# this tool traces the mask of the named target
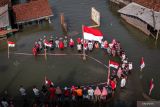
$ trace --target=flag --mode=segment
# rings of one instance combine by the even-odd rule
[[[150,95],[154,87],[153,78],[150,80],[150,82],[149,86],[150,84],[149,89],[149,95]]]
[[[8,47],[15,47],[15,43],[10,41],[6,42],[8,43]]]
[[[83,26],[82,30],[83,28],[83,33],[84,39],[89,40],[98,41],[100,44],[102,39],[103,39],[103,35],[101,31],[97,29],[86,27],[88,26]]]
[[[145,66],[144,59],[142,56],[140,64],[140,71],[142,71],[142,70]]]
[[[109,63],[109,67],[112,67],[117,69],[119,66],[119,64],[117,62],[113,61],[110,60]]]
[[[53,85],[54,85],[52,81],[46,78],[46,75],[45,78],[45,85],[50,85],[48,86]]]
[[[47,41],[45,41],[44,44],[46,47],[52,47],[52,43],[50,43]]]

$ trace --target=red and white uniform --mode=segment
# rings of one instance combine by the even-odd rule
[[[69,44],[70,47],[73,47],[74,46],[74,42],[73,39],[70,39]]]
[[[81,44],[82,42],[81,43],[81,38],[77,38],[77,44]]]

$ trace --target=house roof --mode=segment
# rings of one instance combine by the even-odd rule
[[[133,2],[129,4],[123,8],[117,11],[119,12],[119,13],[132,16],[136,17],[142,20],[154,28],[154,25],[156,30],[160,30],[160,12],[153,11],[155,12],[152,11],[154,10],[145,7],[136,3]],[[154,16],[153,18],[153,14],[154,12]]]
[[[0,28],[2,28],[10,25],[9,20],[8,6],[9,5],[4,5],[6,6],[0,7]]]
[[[48,16],[53,16],[53,14],[48,2],[48,0],[38,0],[34,1],[30,1],[29,3],[25,3],[16,5],[13,6],[13,10],[15,14],[16,19],[16,23],[21,23],[28,22],[32,20],[35,20],[44,18]]]
[[[0,0],[0,7],[4,6],[5,5],[10,3],[10,0]]]

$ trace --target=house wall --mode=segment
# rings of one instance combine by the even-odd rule
[[[137,19],[137,18],[132,17],[122,14],[121,13],[121,17],[127,22],[137,28],[144,32],[145,34],[150,35],[150,32],[147,28],[147,24],[143,22],[142,21]]]

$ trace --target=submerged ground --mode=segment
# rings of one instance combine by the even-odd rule
[[[137,100],[145,100],[142,94],[144,93],[148,93],[149,87],[149,82],[152,77],[155,81],[155,87],[151,96],[152,98],[159,99],[159,85],[160,80],[158,75],[160,67],[159,65],[160,57],[159,58],[160,48],[160,40],[156,46],[154,40],[148,37],[136,29],[124,22],[119,16],[116,12],[116,7],[110,4],[105,0],[49,0],[50,5],[53,10],[54,16],[52,20],[52,24],[49,25],[45,23],[41,25],[28,26],[20,32],[17,33],[13,38],[16,42],[16,48],[11,49],[10,59],[7,58],[7,45],[1,42],[1,47],[0,56],[1,60],[0,65],[0,91],[8,90],[9,94],[14,95],[14,96],[19,94],[18,91],[19,85],[23,84],[25,88],[31,91],[32,86],[37,85],[39,89],[44,81],[44,76],[46,76],[52,80],[53,80],[56,85],[65,86],[71,86],[72,84],[83,85],[94,84],[106,81],[107,69],[102,65],[88,58],[85,63],[80,56],[48,56],[46,61],[42,55],[35,59],[33,56],[23,55],[16,55],[12,53],[31,53],[31,49],[33,45],[35,40],[37,40],[45,35],[54,35],[59,37],[63,35],[60,24],[60,20],[59,16],[61,12],[63,12],[67,23],[69,28],[69,36],[72,36],[74,38],[81,36],[81,25],[92,25],[90,18],[90,10],[92,6],[96,8],[101,14],[101,26],[100,28],[104,35],[104,38],[110,41],[115,38],[121,42],[123,48],[126,52],[130,61],[133,61],[134,69],[127,82],[127,87],[125,90],[121,91],[118,90],[116,96],[111,102],[111,106],[117,106],[121,104],[128,106],[135,106]],[[88,54],[94,57],[107,64],[108,57],[100,50],[96,50]],[[143,56],[145,60],[146,66],[143,72],[139,72],[139,64],[141,56]],[[57,49],[51,52],[54,53],[77,53],[76,51],[72,51],[68,49],[62,52]]]

